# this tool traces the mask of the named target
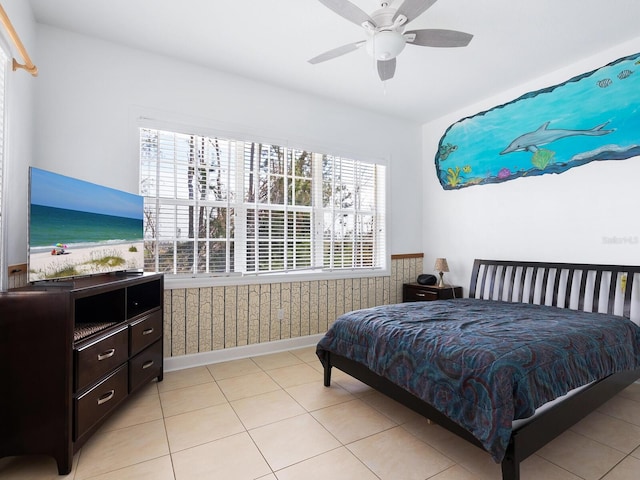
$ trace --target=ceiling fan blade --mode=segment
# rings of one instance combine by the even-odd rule
[[[406,31],[404,35],[415,35],[415,40],[406,40],[410,43],[416,45],[434,47],[462,47],[467,46],[473,37],[474,35],[458,31],[441,29],[422,29],[420,30]]]
[[[382,60],[377,61],[377,68],[380,79],[383,81],[390,79],[394,76],[395,71],[396,67],[396,58],[385,61],[380,61]]]
[[[307,61],[310,63],[315,64],[320,63],[338,57],[356,50],[361,46],[366,43],[364,40],[352,43],[341,46],[323,53]]]
[[[437,0],[405,0],[401,6],[398,9],[393,19],[395,21],[399,15],[404,15],[407,19],[407,23],[415,19],[425,11],[431,7]]]
[[[368,22],[375,27],[376,25],[369,15],[348,0],[319,0],[320,2],[333,11],[344,18],[360,26],[364,23]]]

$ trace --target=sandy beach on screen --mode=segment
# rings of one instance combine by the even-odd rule
[[[66,269],[75,268],[78,275],[89,274],[95,274],[110,270],[106,267],[97,265],[94,260],[109,256],[122,258],[126,262],[116,268],[123,270],[134,270],[143,268],[141,254],[144,250],[144,243],[142,241],[96,247],[78,248],[70,248],[61,255],[52,255],[50,251],[46,252],[31,254],[29,260],[30,280],[40,280],[52,277],[54,273]],[[130,247],[134,247],[138,252],[129,252]]]

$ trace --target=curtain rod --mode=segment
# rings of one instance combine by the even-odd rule
[[[38,76],[38,70],[31,60],[26,50],[1,4],[0,6],[0,20],[4,26],[23,59],[25,63],[23,64],[18,63],[14,57],[12,61],[13,72],[20,67],[28,72],[33,76]]]

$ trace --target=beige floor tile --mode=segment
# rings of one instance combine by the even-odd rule
[[[161,457],[103,474],[91,478],[91,480],[175,480],[172,462],[170,455],[166,455]]]
[[[305,409],[283,390],[276,391],[267,393],[238,400],[231,402],[231,405],[242,422],[246,429],[251,429],[296,416],[305,413]]]
[[[429,478],[429,480],[483,480],[481,477],[477,476],[458,465],[455,465],[439,473],[434,476]]]
[[[244,431],[244,427],[229,404],[223,404],[210,407],[166,418],[165,423],[171,453],[176,452]]]
[[[640,460],[632,457],[627,457],[617,465],[606,475],[601,480],[638,480],[640,477]]]
[[[160,403],[159,397],[157,393],[151,394],[136,394],[126,399],[123,403],[105,423],[100,429],[106,431],[149,422],[155,420],[163,419],[163,412]]]
[[[359,399],[354,400],[311,412],[312,415],[340,441],[344,444],[347,444],[394,427],[397,424],[368,405]]]
[[[207,368],[203,366],[169,372],[165,372],[163,381],[158,383],[158,390],[160,393],[180,388],[211,382],[214,380],[211,374]]]
[[[268,373],[281,387],[285,388],[308,383],[322,383],[323,379],[322,374],[307,364],[303,363],[301,364],[273,369],[269,370]]]
[[[383,480],[422,480],[435,475],[453,466],[454,462],[431,447],[422,442],[400,427],[396,427],[353,443],[347,446],[364,464]]]
[[[571,430],[599,442],[626,453],[630,453],[640,445],[640,427],[599,412],[594,412],[577,424],[573,426]]]
[[[599,412],[612,416],[635,425],[640,426],[640,403],[621,396],[617,396],[607,402],[598,409]]]
[[[316,354],[316,346],[314,346],[291,350],[290,352],[304,362],[309,363],[316,363],[320,364],[319,359]]]
[[[215,380],[221,380],[253,373],[259,372],[262,370],[251,359],[247,358],[243,359],[207,365],[208,369],[213,376]]]
[[[640,381],[632,384],[621,392],[620,392],[619,396],[633,400],[640,403]]]
[[[163,420],[158,420],[143,424],[100,433],[92,437],[81,450],[76,473],[74,480],[80,480],[129,466],[169,454],[169,450]]]
[[[257,365],[264,370],[269,370],[303,363],[301,359],[288,351],[264,355],[251,358]]]
[[[176,474],[176,480],[193,480],[216,479],[251,480],[271,473],[271,470],[247,433],[244,432],[181,451],[172,455],[174,467]]]
[[[228,400],[232,401],[273,391],[279,390],[280,386],[265,372],[260,372],[221,380],[217,382],[219,386]]]
[[[354,395],[359,396],[365,394],[370,393],[374,391],[371,387],[362,382],[335,368],[333,368],[331,377],[332,379],[332,383],[334,382],[340,386]]]
[[[631,453],[631,457],[632,456],[636,458],[640,459],[640,446]]]
[[[176,480],[194,480],[215,479],[252,480],[270,474],[271,470],[247,433],[243,432],[232,436],[181,451],[172,455],[173,459]]]
[[[327,479],[336,480],[376,480],[377,478],[372,472],[345,447],[342,447],[304,461],[281,470],[277,471],[278,480],[323,480]]]
[[[423,419],[424,417],[387,396],[381,393],[375,391],[364,395],[360,398],[365,402],[398,424],[403,424],[409,422],[414,422]]]
[[[162,407],[162,411],[165,418],[179,414],[204,408],[224,403],[227,401],[218,385],[214,381],[202,384],[163,392],[159,396]]]
[[[587,480],[595,480],[601,477],[625,457],[623,453],[606,446],[572,431],[567,431],[538,451],[538,455],[563,468]]]
[[[268,474],[268,475],[257,478],[256,480],[278,480],[274,474]]]
[[[299,403],[308,411],[312,411],[348,401],[353,400],[355,397],[338,385],[334,384],[330,387],[326,387],[320,382],[299,385],[287,388],[286,391]]]
[[[249,431],[251,436],[273,470],[278,470],[339,447],[340,443],[308,413],[299,416],[254,429]]]
[[[568,471],[552,463],[537,455],[532,455],[523,461],[520,466],[521,480],[582,480],[579,476],[575,475]],[[498,480],[502,477],[498,475],[496,478]]]
[[[470,458],[475,458],[479,455],[484,456],[484,461],[492,461],[490,455],[483,450],[434,423],[430,423],[425,419],[418,419],[420,420],[404,423],[402,427],[425,443],[433,447],[455,461],[462,462]]]

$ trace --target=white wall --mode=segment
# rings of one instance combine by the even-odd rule
[[[459,190],[444,190],[438,182],[435,166],[435,156],[440,138],[450,125],[461,119],[513,100],[525,93],[561,83],[577,75],[596,69],[622,57],[640,52],[640,38],[596,55],[578,63],[446,116],[423,126],[424,216],[424,231],[425,271],[432,271],[435,257],[446,257],[451,271],[447,276],[449,281],[468,288],[473,258],[594,263],[640,264],[640,187],[640,157],[619,161],[596,161],[558,175],[552,174],[518,179],[502,183],[467,187]],[[620,239],[619,243],[607,242],[612,238]]]
[[[26,182],[33,149],[33,104],[34,88],[39,79],[22,70],[8,72],[6,87],[8,94],[6,100],[8,133],[6,141],[7,153],[6,171],[6,190],[5,203],[8,235],[7,261],[8,265],[26,262],[26,239],[27,217]],[[38,66],[38,57],[36,47],[36,26],[29,3],[22,0],[6,0],[2,2],[5,10],[32,60]],[[3,29],[3,35],[12,49],[13,55],[20,63],[24,62]]]
[[[363,158],[375,158],[388,162],[391,176],[390,229],[392,233],[390,253],[412,253],[421,251],[421,130],[418,124],[388,117],[189,64],[46,26],[38,25],[37,32],[39,76],[35,96],[35,129],[32,165],[123,190],[138,192],[137,119],[142,114],[156,119],[250,135],[295,146],[321,149],[325,152]],[[11,264],[26,260],[26,211],[20,207],[10,235]],[[17,200],[24,204],[27,200],[25,168],[19,174]]]

